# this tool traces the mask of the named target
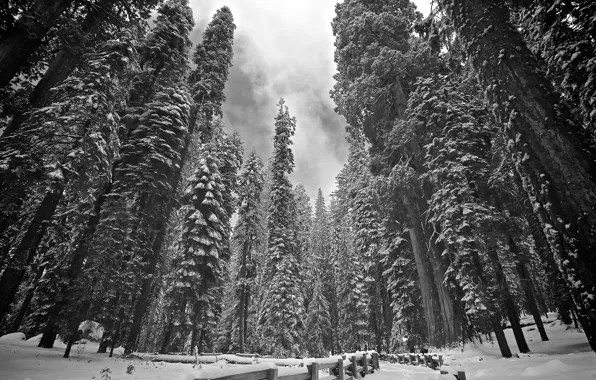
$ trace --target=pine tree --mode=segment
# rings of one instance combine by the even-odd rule
[[[266,297],[262,318],[260,323],[263,327],[263,347],[265,351],[279,357],[297,356],[302,350],[300,339],[301,330],[303,326],[303,304],[302,297],[299,291],[299,269],[294,252],[293,234],[290,227],[293,216],[291,212],[293,206],[292,191],[292,186],[288,178],[294,167],[294,159],[290,146],[296,123],[295,118],[291,117],[283,99],[278,102],[278,112],[275,119],[274,154],[272,165],[272,183],[270,195],[269,217],[268,221],[269,237],[265,278],[268,290]]]

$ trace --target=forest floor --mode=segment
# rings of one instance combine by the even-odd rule
[[[545,326],[550,339],[547,343],[541,341],[535,326],[529,325],[523,328],[526,338],[532,352],[520,358],[515,357],[516,347],[511,329],[504,330],[515,358],[507,359],[501,358],[497,344],[485,341],[481,344],[468,345],[462,350],[442,351],[458,359],[465,370],[467,380],[480,379],[484,380],[509,379],[536,380],[540,379],[573,380],[596,380],[596,355],[590,348],[584,334],[572,327],[561,324],[554,315],[549,315]],[[97,344],[90,342],[83,346],[73,346],[70,359],[63,359],[64,344],[57,340],[54,349],[37,348],[38,339],[23,340],[24,335],[12,334],[0,338],[0,380],[57,380],[102,379],[101,370],[109,367],[111,380],[177,380],[184,379],[186,373],[192,372],[192,364],[155,362],[138,359],[125,359],[120,357],[121,351],[116,349],[112,358],[105,354],[96,354]],[[436,380],[439,376],[438,372],[426,368],[395,364],[381,361],[381,370],[365,378],[369,380]],[[127,374],[126,370],[131,363],[134,367],[132,374]]]
[[[530,316],[521,319],[522,324],[529,324],[523,330],[528,344],[531,350],[530,354],[522,354],[520,358],[516,357],[518,352],[512,330],[509,328],[504,331],[514,358],[506,359],[501,356],[496,342],[485,341],[481,344],[466,345],[463,350],[449,350],[443,352],[459,360],[465,371],[467,380],[481,379],[486,380],[509,379],[532,380],[596,380],[596,354],[591,350],[585,335],[582,331],[563,324],[558,320],[556,313],[549,313],[549,319],[543,317],[547,334],[550,340],[545,342],[541,341],[540,336]],[[381,370],[370,376],[370,380],[403,380],[407,379],[424,380],[435,380],[439,377],[438,372],[425,368],[381,362]]]

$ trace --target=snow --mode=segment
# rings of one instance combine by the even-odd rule
[[[13,333],[5,335],[1,337],[0,338],[0,342],[4,342],[21,341],[26,340],[26,338],[25,334],[20,332],[15,332],[17,333]]]
[[[233,355],[218,355],[215,363],[215,356],[201,357],[201,362],[212,361],[212,364],[202,364],[200,369],[193,369],[194,356],[137,354],[140,358],[120,358],[121,351],[116,350],[113,359],[106,354],[96,354],[98,343],[91,342],[78,346],[73,346],[70,359],[63,359],[64,344],[57,340],[54,349],[37,348],[40,336],[24,340],[24,333],[15,333],[0,337],[0,379],[5,380],[67,380],[101,378],[100,371],[108,366],[111,370],[112,380],[184,380],[195,379],[198,374],[209,378],[246,371],[249,366],[253,370],[261,370],[278,367],[278,376],[306,372],[306,365],[314,359],[291,359],[257,358],[258,364],[242,365],[229,362],[253,363],[253,358],[246,358]],[[511,329],[506,329],[505,333],[514,357],[509,359],[502,358],[496,343],[485,342],[481,344],[467,345],[462,349],[444,351],[444,364],[456,371],[460,365],[464,368],[468,380],[520,379],[525,380],[594,380],[596,376],[596,355],[591,350],[584,334],[573,327],[567,326],[554,319],[557,314],[550,314],[548,319],[543,319],[550,341],[542,342],[535,325],[527,325],[523,329],[531,350],[531,354],[516,356],[517,350]],[[395,364],[381,361],[381,369],[373,374],[365,376],[367,380],[442,380],[454,378],[425,367]],[[155,362],[156,358],[187,361],[182,363]],[[320,362],[337,362],[338,356],[325,359],[316,359]],[[132,375],[126,374],[126,369],[131,363],[135,368]],[[531,323],[531,318],[523,318],[522,324]],[[355,356],[361,356],[363,352],[356,352]],[[303,366],[292,368],[284,366]]]

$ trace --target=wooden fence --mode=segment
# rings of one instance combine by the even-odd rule
[[[361,356],[353,355],[349,358],[344,359],[340,358],[334,363],[324,359],[319,362],[315,361],[303,367],[295,368],[278,367],[278,366],[270,362],[270,368],[263,368],[258,365],[249,365],[233,374],[223,372],[219,373],[210,373],[206,371],[198,371],[190,377],[186,377],[186,379],[201,380],[355,380],[355,374],[359,374],[363,376],[379,369],[379,362],[377,353],[373,353],[370,355],[364,354]],[[329,376],[319,377],[319,371],[329,370]]]
[[[394,354],[388,355],[389,362],[396,362],[400,364],[421,365],[434,369],[440,370],[441,375],[452,375],[459,380],[466,380],[466,375],[464,370],[460,363],[455,359],[448,360],[448,363],[444,363],[443,358],[443,354],[430,354],[407,353],[403,354]]]

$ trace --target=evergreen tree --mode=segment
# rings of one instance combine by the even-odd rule
[[[120,39],[110,40],[85,56],[85,66],[75,72],[60,86],[53,91],[53,100],[50,106],[34,111],[21,132],[2,138],[2,177],[0,181],[3,193],[2,205],[8,212],[2,215],[2,253],[7,259],[9,251],[12,258],[0,280],[3,290],[0,308],[2,316],[6,313],[23,278],[27,266],[31,263],[46,232],[49,223],[61,203],[62,220],[69,216],[75,221],[94,209],[90,205],[98,199],[102,189],[111,177],[111,165],[118,151],[118,116],[116,112],[124,100],[128,90],[125,74],[129,71],[133,40],[125,32]],[[76,235],[82,231],[76,227],[72,232]],[[15,176],[15,167],[22,175]],[[25,219],[18,216],[30,214]]]
[[[247,335],[249,302],[253,296],[256,271],[256,265],[255,251],[260,248],[259,234],[263,228],[262,223],[262,216],[259,212],[260,195],[263,188],[263,163],[253,150],[247,158],[244,170],[239,179],[239,201],[238,220],[234,232],[233,238],[238,247],[238,270],[235,280],[235,286],[238,303],[235,309],[238,320],[239,331],[238,336],[238,348],[240,352],[244,352]]]
[[[275,119],[274,154],[272,165],[272,183],[271,187],[268,225],[269,235],[265,280],[268,290],[260,323],[262,325],[263,349],[267,352],[279,357],[285,357],[298,355],[302,349],[300,337],[303,326],[303,301],[299,289],[299,269],[294,252],[294,243],[291,228],[291,221],[294,216],[291,212],[293,204],[292,186],[288,178],[294,167],[294,159],[290,146],[296,123],[295,118],[291,117],[283,99],[278,102],[278,112]]]
[[[593,209],[596,191],[593,164],[593,155],[579,123],[566,105],[561,102],[551,83],[544,75],[520,34],[511,24],[509,12],[505,4],[485,1],[475,2],[464,0],[441,2],[458,31],[481,85],[486,91],[486,97],[498,122],[504,126],[501,132],[508,140],[507,148],[522,179],[523,186],[538,217],[554,258],[570,288],[579,311],[579,318],[592,349],[596,351],[596,317],[593,312],[596,307],[594,276],[596,262],[592,253],[596,243],[592,231],[596,222],[596,214]],[[522,82],[526,84],[523,88],[518,85]]]

